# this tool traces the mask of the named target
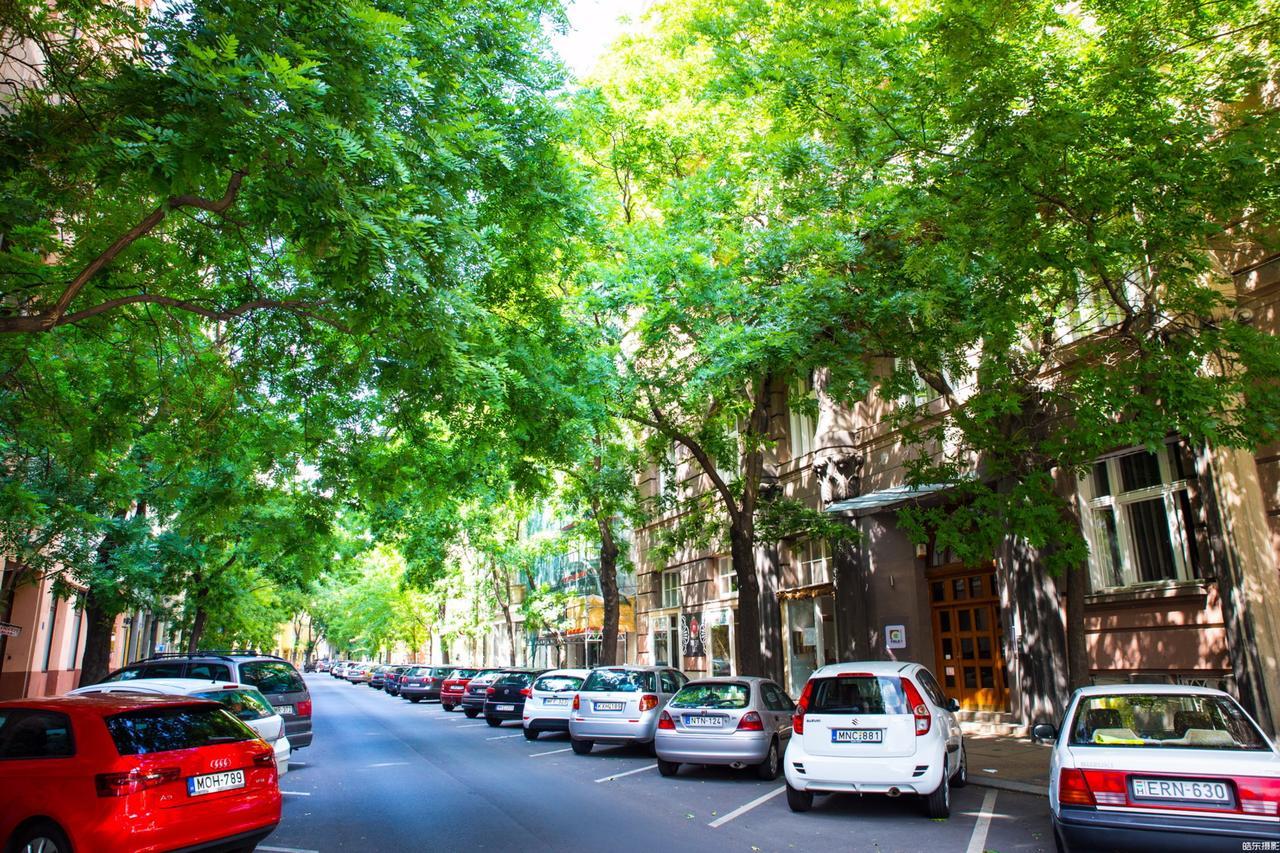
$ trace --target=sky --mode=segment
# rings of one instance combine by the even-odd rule
[[[553,34],[553,44],[571,70],[580,78],[587,74],[612,41],[625,30],[625,26],[619,19],[625,17],[635,20],[654,0],[569,0],[566,5],[571,28],[566,35]]]

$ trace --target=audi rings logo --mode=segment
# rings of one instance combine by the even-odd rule
[[[210,768],[214,770],[222,770],[230,768],[231,764],[231,758],[223,758],[221,759],[216,759],[210,762]]]

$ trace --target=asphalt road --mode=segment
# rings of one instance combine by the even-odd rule
[[[496,729],[430,702],[415,705],[364,686],[354,686],[322,674],[307,676],[314,702],[315,744],[297,752],[281,787],[285,794],[284,817],[276,832],[258,849],[264,853],[352,851],[460,851],[489,850],[668,853],[722,851],[908,851],[912,853],[1052,851],[1046,799],[973,786],[953,792],[952,818],[940,822],[925,818],[916,798],[820,796],[809,814],[791,814],[786,804],[781,780],[767,783],[729,769],[686,767],[672,780],[659,777],[653,758],[638,749],[597,747],[589,757],[572,754],[566,736],[544,735],[537,742],[526,742],[516,722]]]

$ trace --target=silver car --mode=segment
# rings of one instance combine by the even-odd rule
[[[795,705],[774,681],[757,677],[715,677],[688,682],[669,702],[659,715],[655,743],[659,772],[664,776],[675,776],[681,763],[738,767],[753,767],[760,779],[774,780],[781,770],[781,757],[791,736],[791,718]]]
[[[671,668],[652,666],[613,666],[593,669],[574,698],[569,723],[572,749],[579,755],[589,754],[596,742],[611,744],[652,744],[661,710],[689,679],[681,673]]]

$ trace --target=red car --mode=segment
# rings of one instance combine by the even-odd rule
[[[442,683],[440,694],[440,700],[442,709],[447,712],[452,711],[460,704],[468,683],[481,671],[474,668],[464,668],[454,670]]]
[[[119,693],[0,702],[0,844],[4,850],[40,850],[49,853],[147,853],[199,847],[201,851],[250,850],[273,831],[281,817],[281,801],[273,749],[216,702],[164,696]]]

